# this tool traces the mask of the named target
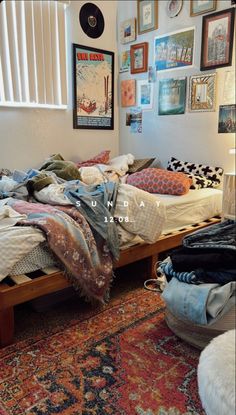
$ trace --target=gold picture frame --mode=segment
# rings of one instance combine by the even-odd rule
[[[158,0],[137,0],[137,13],[138,19],[137,17],[138,34],[142,34],[151,31],[158,29]]]
[[[217,0],[208,0],[208,3],[200,4],[199,0],[190,0],[190,16],[193,17],[210,12],[216,10],[217,2]]]
[[[212,73],[204,75],[205,74],[191,76],[189,82],[189,112],[215,111],[216,91],[216,73]]]

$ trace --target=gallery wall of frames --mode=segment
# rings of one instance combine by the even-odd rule
[[[133,152],[137,156],[159,156],[163,163],[172,156],[185,157],[197,162],[217,162],[228,170],[233,165],[228,155],[228,148],[235,146],[234,142],[236,129],[235,110],[235,72],[234,68],[235,54],[234,26],[235,22],[235,6],[231,0],[138,0],[130,2],[119,1],[118,7],[119,65],[120,127],[120,152]]]

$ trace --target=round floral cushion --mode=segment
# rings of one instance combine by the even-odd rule
[[[182,195],[188,192],[191,185],[192,181],[186,174],[182,173],[168,171],[163,169],[152,168],[148,168],[138,172],[130,175],[127,179],[127,183],[134,186],[151,193],[167,194],[174,195]]]

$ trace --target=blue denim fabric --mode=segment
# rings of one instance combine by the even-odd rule
[[[225,313],[235,304],[235,282],[231,282],[223,286],[216,284],[206,284],[196,285],[184,283],[179,281],[175,278],[172,278],[170,282],[166,285],[162,296],[168,308],[173,314],[181,319],[188,320],[201,325],[211,324],[221,317]]]
[[[107,243],[109,249],[112,253],[115,259],[119,259],[119,241],[117,228],[115,222],[110,222],[109,218],[113,216],[114,212],[117,195],[118,185],[113,182],[102,183],[98,185],[85,185],[77,180],[75,181],[71,181],[66,184],[64,193],[76,207],[86,219],[90,225],[92,229],[96,231]],[[113,202],[113,207],[107,207],[107,202]],[[92,202],[97,202],[97,206],[92,206]],[[104,218],[107,217],[108,221],[106,223]],[[80,201],[80,205],[76,203]]]
[[[226,221],[213,225],[202,230],[197,231],[188,235],[184,237],[183,242],[183,246],[190,248],[206,248],[225,249],[236,250],[236,222],[233,220],[226,220]]]

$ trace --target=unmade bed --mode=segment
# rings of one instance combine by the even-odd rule
[[[147,276],[154,275],[154,266],[157,260],[159,253],[164,252],[180,245],[184,236],[196,230],[220,221],[219,214],[221,213],[222,193],[220,190],[212,189],[201,189],[199,190],[194,190],[183,196],[171,196],[155,195],[165,205],[166,219],[162,233],[158,240],[149,244],[142,242],[142,240],[133,238],[128,248],[126,247],[122,250],[119,260],[113,264],[115,269],[139,260],[147,259]],[[39,272],[37,277],[32,279],[29,274],[19,275],[4,279],[0,286],[0,344],[3,346],[9,344],[13,341],[14,331],[14,306],[41,296],[58,291],[70,286],[70,284],[60,269],[52,267],[43,271]]]

